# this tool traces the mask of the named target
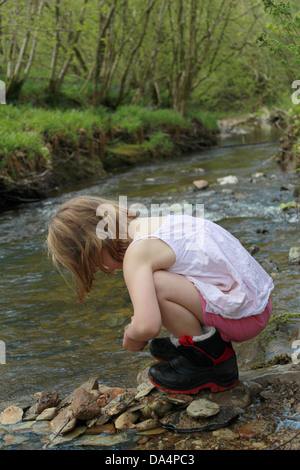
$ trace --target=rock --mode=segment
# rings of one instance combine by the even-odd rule
[[[74,393],[72,402],[69,408],[73,411],[73,416],[75,416],[79,419],[84,420],[88,420],[94,418],[101,413],[101,407],[98,402],[97,397],[92,393],[87,392],[84,388],[78,388]]]
[[[149,379],[148,374],[150,367],[149,365],[148,367],[147,367],[138,373],[137,378],[137,382],[138,384],[147,383],[151,384],[151,381]]]
[[[73,413],[71,409],[69,408],[64,408],[64,409],[60,411],[58,415],[50,422],[50,427],[51,431],[55,434],[59,434],[63,435],[70,432],[71,431],[75,428],[77,420],[76,418],[73,418]]]
[[[42,392],[39,398],[37,408],[36,410],[37,414],[43,413],[42,412],[46,409],[52,407],[54,407],[58,405],[60,401],[58,393],[55,391],[42,391]]]
[[[236,184],[238,182],[238,178],[237,177],[233,175],[230,175],[225,177],[219,178],[218,177],[217,181],[220,185],[231,184]]]
[[[1,413],[0,418],[0,423],[4,425],[14,424],[19,422],[22,420],[23,414],[23,409],[12,405],[7,408]]]
[[[139,384],[137,388],[138,392],[135,397],[135,399],[138,399],[149,394],[155,387],[149,380],[148,382],[144,382],[140,384]]]
[[[48,435],[50,430],[49,423],[48,421],[34,421],[31,425],[31,431],[39,435]]]
[[[47,408],[43,411],[36,417],[36,421],[50,421],[56,416],[57,412],[57,408],[55,407],[49,407],[51,408]]]
[[[259,178],[266,177],[265,173],[261,172],[257,172],[255,173],[254,173],[251,175],[253,179],[254,178]]]
[[[193,183],[194,187],[198,190],[202,190],[207,188],[208,186],[209,188],[209,184],[208,181],[204,180],[194,180]]]
[[[127,441],[129,439],[126,433],[117,433],[114,435],[89,435],[85,434],[80,436],[74,443],[75,446],[102,446],[112,448],[117,445]],[[131,437],[131,441],[135,439]]]
[[[189,404],[186,410],[188,415],[193,418],[205,418],[216,415],[220,410],[220,406],[216,403],[213,402],[206,399],[197,399],[199,400],[195,400]]]
[[[237,407],[241,409],[247,408],[251,403],[250,389],[248,385],[244,383],[239,382],[234,388],[219,392],[214,393],[208,390],[204,390],[195,396],[195,398],[206,398],[211,401],[220,405]]]
[[[45,447],[51,448],[57,445],[64,444],[65,444],[82,435],[86,430],[86,426],[77,426],[76,428],[70,431],[67,435],[59,436],[50,436],[50,443],[48,438],[47,440],[49,442],[47,442]]]
[[[168,399],[162,398],[156,398],[152,396],[148,398],[148,399],[144,401],[145,407],[141,410],[141,414],[144,419],[147,419],[153,417],[153,413],[154,411],[155,415],[161,418],[165,415],[172,410],[172,403],[167,400]]]
[[[114,434],[116,433],[116,429],[113,423],[108,423],[103,425],[97,426],[97,425],[86,430],[85,434],[95,435],[104,434]]]
[[[213,431],[212,434],[213,436],[223,440],[232,440],[239,439],[239,434],[235,432],[234,432],[228,428],[224,428]]]
[[[27,440],[28,438],[25,436],[18,436],[11,434],[6,434],[3,439],[5,448],[7,446],[8,446],[21,444]]]
[[[152,418],[150,418],[136,424],[135,427],[135,428],[138,432],[141,431],[151,430],[157,428],[159,425],[157,421]]]
[[[38,415],[37,411],[38,403],[36,403],[33,405],[27,410],[26,411],[23,416],[23,421],[31,421],[36,419]]]
[[[289,263],[292,264],[300,264],[300,246],[296,246],[298,247],[291,247],[289,253]]]
[[[97,418],[93,419],[88,423],[88,427],[91,427],[95,425],[100,425],[104,424],[110,420],[114,416],[124,411],[131,403],[134,399],[136,394],[136,389],[131,389],[119,394],[117,397],[112,400],[105,406],[101,410],[101,414]]]
[[[193,399],[190,395],[178,394],[174,394],[170,395],[166,395],[164,399],[175,405],[182,406],[188,406],[193,400]]]
[[[72,402],[74,395],[77,392],[78,388],[82,388],[88,392],[92,391],[93,390],[99,390],[98,380],[94,379],[90,379],[90,380],[84,383],[79,387],[77,388],[70,394],[64,399],[62,400],[58,406],[58,409],[60,409],[70,405]],[[109,387],[104,387],[107,388]]]
[[[282,383],[287,383],[291,381],[294,381],[300,385],[300,373],[299,366],[294,364],[288,363],[290,364],[280,364],[276,365],[255,370],[244,371],[240,371],[240,379],[249,381],[250,380],[259,384],[263,387],[269,384],[277,383],[279,378]]]
[[[104,398],[104,402],[105,402],[103,406],[104,406],[109,403],[115,398],[126,391],[126,389],[117,387],[109,387],[106,391],[102,392],[101,398]]]
[[[114,423],[116,429],[119,430],[130,429],[134,428],[134,423],[138,420],[139,416],[139,413],[130,411],[127,410],[117,417],[117,418]]]
[[[253,420],[246,424],[242,426],[239,430],[239,436],[243,438],[247,438],[249,439],[259,435],[259,436],[264,435],[270,432],[271,431],[270,424],[266,421],[262,419],[253,419]]]
[[[216,415],[205,418],[192,418],[187,414],[187,410],[181,411],[176,411],[167,415],[158,422],[165,428],[177,432],[187,433],[205,431],[212,431],[226,426],[241,414],[241,409],[239,408],[228,406],[220,406],[220,411]]]

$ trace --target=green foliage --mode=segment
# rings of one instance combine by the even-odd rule
[[[275,24],[267,23],[266,28],[270,31],[269,35],[265,30],[257,39],[257,41],[260,45],[260,47],[266,47],[273,54],[280,58],[281,62],[286,66],[290,73],[294,73],[295,78],[299,69],[300,61],[300,18],[299,3],[298,5],[298,9],[292,7],[289,2],[276,2],[273,0],[262,0],[264,5],[265,11],[268,12],[275,21]]]
[[[166,154],[172,152],[174,147],[173,144],[168,138],[162,131],[159,131],[151,136],[151,138],[147,141],[143,142],[141,146],[143,150],[148,151],[154,151],[158,152],[163,151],[165,155]]]
[[[153,129],[157,129],[162,126],[162,125],[170,130],[175,129],[178,127],[191,127],[191,121],[173,110],[169,109],[165,109],[153,110],[148,108],[130,105],[128,106],[120,106],[110,118],[110,126],[117,128],[124,129],[129,132],[133,133],[142,128],[147,127]]]
[[[0,139],[1,143],[0,152],[0,160],[2,167],[7,162],[7,158],[12,157],[16,151],[20,150],[30,158],[38,154],[48,158],[48,151],[44,145],[53,138],[59,138],[73,146],[77,146],[83,134],[85,141],[93,139],[95,131],[100,129],[105,132],[112,130],[125,131],[136,141],[136,133],[141,130],[143,138],[140,144],[130,145],[130,150],[147,151],[151,150],[162,151],[167,154],[173,150],[173,144],[165,133],[192,128],[192,118],[198,118],[212,128],[216,125],[216,121],[211,113],[191,113],[186,118],[170,109],[154,110],[136,106],[122,106],[115,112],[111,112],[106,108],[102,106],[95,108],[65,110],[37,108],[27,104],[18,106],[12,105],[0,106]],[[123,144],[123,151],[129,150]]]

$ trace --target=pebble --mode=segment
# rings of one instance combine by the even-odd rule
[[[239,434],[230,430],[229,428],[222,428],[224,429],[219,429],[212,432],[212,435],[223,440],[230,440],[239,439]]]
[[[56,407],[52,407],[44,410],[36,417],[36,421],[50,421],[56,416],[57,412],[57,408]]]
[[[206,399],[198,399],[200,400],[195,400],[188,405],[187,409],[187,413],[190,417],[195,418],[205,418],[216,415],[220,411],[220,407],[218,404]]]
[[[253,419],[253,420],[242,426],[239,430],[239,436],[243,438],[249,439],[257,436],[267,434],[269,426],[268,424],[265,420],[261,419]]]
[[[13,405],[4,410],[1,414],[0,417],[0,423],[4,425],[8,425],[17,423],[21,421],[24,413],[22,409]]]
[[[204,180],[194,180],[193,183],[194,187],[199,190],[201,190],[205,189],[210,186],[209,185],[208,181]]]
[[[138,420],[139,416],[139,413],[130,411],[127,410],[117,417],[117,418],[114,423],[116,429],[119,430],[130,429],[134,428],[134,423]]]
[[[300,246],[295,246],[297,247],[291,247],[289,251],[289,263],[292,264],[300,264]]]
[[[230,175],[225,177],[219,178],[218,177],[217,182],[221,185],[230,184],[234,184],[238,183],[238,179],[237,177],[233,175]]]

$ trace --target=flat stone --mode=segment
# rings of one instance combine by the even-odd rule
[[[8,425],[17,423],[21,421],[24,413],[22,408],[17,407],[13,405],[11,405],[2,412],[0,416],[0,423],[4,425]]]
[[[97,426],[97,425],[87,429],[85,433],[86,434],[92,435],[107,434],[114,434],[116,433],[116,429],[113,423],[108,423],[103,425]]]
[[[76,418],[73,418],[73,413],[71,409],[67,408],[61,410],[57,416],[50,422],[50,427],[51,431],[55,434],[61,434],[63,435],[70,432],[71,431],[75,428],[77,420]]]
[[[189,404],[186,410],[188,415],[193,418],[205,418],[216,415],[220,411],[220,407],[218,404],[206,399],[197,399],[199,400],[195,400]]]
[[[50,407],[52,408],[47,408],[40,413],[36,418],[36,421],[50,421],[56,416],[57,412],[57,408],[55,407]]]
[[[155,387],[149,380],[148,382],[144,382],[140,384],[139,384],[137,388],[138,392],[135,397],[135,399],[138,399],[143,397],[149,394]]]
[[[38,403],[34,403],[28,410],[27,409],[23,416],[23,421],[31,421],[36,419],[38,415],[37,411]]]
[[[7,446],[8,446],[21,444],[29,439],[27,438],[29,437],[17,435],[11,434],[5,434],[3,438],[5,448]]]
[[[176,432],[185,433],[205,431],[212,431],[226,426],[240,415],[242,411],[240,408],[225,406],[220,406],[220,411],[216,415],[205,418],[193,418],[188,415],[186,410],[182,411],[178,411],[169,414],[160,420],[160,424],[165,428]]]
[[[210,186],[209,185],[208,181],[204,180],[195,180],[194,179],[193,184],[197,190],[201,190],[205,189]]]
[[[54,435],[50,435],[46,443],[45,448],[51,448],[57,445],[61,444],[65,444],[82,435],[86,430],[86,426],[78,426],[66,435],[60,436]]]
[[[204,390],[195,396],[195,398],[205,398],[216,403],[220,405],[237,407],[245,409],[251,404],[251,398],[250,387],[246,384],[240,381],[235,387],[224,391],[214,393],[208,390]]]
[[[87,435],[85,434],[79,437],[74,444],[76,446],[99,446],[110,447],[110,448],[115,445],[120,444],[127,441],[128,440],[128,436],[124,433],[117,433],[119,434],[111,435]]]

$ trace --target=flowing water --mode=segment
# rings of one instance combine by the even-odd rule
[[[295,210],[283,211],[278,208],[280,203],[292,200],[293,186],[300,183],[295,174],[284,174],[277,165],[273,157],[278,147],[277,136],[269,128],[262,131],[257,129],[246,135],[228,139],[222,142],[223,147],[192,153],[180,158],[166,160],[117,171],[92,183],[69,188],[68,191],[38,203],[27,204],[1,214],[0,227],[1,298],[0,339],[6,345],[6,364],[1,364],[0,401],[8,401],[46,389],[55,389],[64,396],[89,378],[96,378],[107,385],[118,386],[136,386],[136,374],[149,362],[149,352],[132,353],[122,348],[123,331],[132,314],[131,303],[120,271],[114,277],[97,272],[97,286],[85,305],[78,303],[74,292],[54,269],[47,256],[45,245],[48,223],[59,203],[68,198],[84,194],[89,194],[116,199],[120,196],[127,196],[128,205],[138,202],[150,208],[151,204],[204,204],[205,217],[218,223],[233,233],[247,248],[254,244],[261,248],[256,259],[272,261],[273,265],[275,288],[272,298],[274,314],[299,311],[299,268],[287,265],[290,246],[299,245],[299,222]],[[193,191],[192,181],[205,178],[211,186],[203,191]],[[237,175],[238,184],[222,186],[216,180],[227,175]],[[252,178],[255,172],[263,172],[267,176]]]

